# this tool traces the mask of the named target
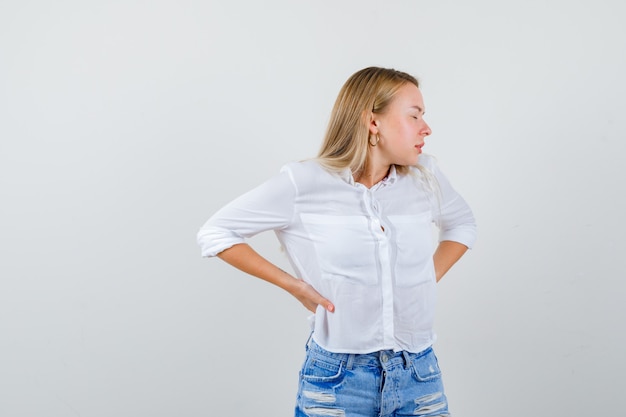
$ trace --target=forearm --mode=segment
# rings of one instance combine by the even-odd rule
[[[466,245],[453,241],[442,241],[438,246],[433,256],[434,266],[436,277],[437,283],[449,270],[463,255],[468,249]]]
[[[245,243],[235,245],[219,253],[217,256],[221,259],[240,270],[254,276],[262,279],[292,293],[294,287],[299,280],[276,266],[257,253],[252,247]]]
[[[274,265],[259,254],[246,243],[235,245],[221,252],[216,256],[242,271],[273,284],[285,290],[301,302],[310,312],[315,312],[318,305],[321,305],[330,312],[334,312],[334,306],[331,302],[320,295],[313,287],[301,280],[296,278]]]

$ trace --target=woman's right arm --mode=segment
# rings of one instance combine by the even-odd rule
[[[217,256],[240,270],[278,286],[293,295],[309,310],[314,312],[319,304],[331,312],[335,310],[333,304],[320,295],[312,286],[280,269],[260,255],[245,242],[246,238],[267,230],[276,230],[288,227],[294,215],[295,201],[297,191],[289,171],[284,169],[281,173],[226,205],[212,216],[199,231],[198,239],[203,257]]]
[[[260,255],[246,243],[242,243],[231,247],[219,253],[217,256],[231,265],[249,274],[271,283],[285,290],[301,302],[310,312],[315,312],[318,304],[330,312],[334,312],[334,305],[328,300],[323,297],[310,285],[304,281],[294,277],[268,261]]]

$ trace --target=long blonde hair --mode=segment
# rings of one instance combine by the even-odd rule
[[[341,89],[335,102],[323,143],[317,156],[318,162],[327,169],[336,172],[349,168],[353,174],[363,171],[368,161],[368,142],[370,134],[368,124],[370,112],[381,114],[385,112],[389,104],[403,85],[411,83],[419,88],[419,83],[416,78],[406,73],[392,69],[369,67],[354,73],[345,83]],[[398,172],[403,173],[407,171],[409,167],[395,166]]]

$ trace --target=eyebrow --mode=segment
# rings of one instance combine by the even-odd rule
[[[425,109],[424,109],[421,107],[417,105],[413,105],[413,106],[410,107],[413,108],[414,108],[421,112],[423,114],[425,114]]]

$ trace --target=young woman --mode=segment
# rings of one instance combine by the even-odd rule
[[[442,416],[449,414],[437,360],[431,346],[436,338],[432,330],[435,305],[435,285],[475,241],[476,229],[471,210],[440,171],[432,158],[422,154],[422,148],[431,131],[424,119],[425,105],[416,78],[392,69],[370,67],[357,72],[344,84],[335,103],[325,138],[317,158],[285,165],[278,175],[219,210],[201,229],[197,237],[204,256],[217,256],[239,269],[278,286],[294,296],[315,315],[312,334],[301,373],[295,415],[356,417],[393,416]],[[266,230],[274,230],[286,252],[295,272],[295,277],[273,265],[245,243],[245,238]],[[439,243],[435,248],[432,223],[439,227]]]

